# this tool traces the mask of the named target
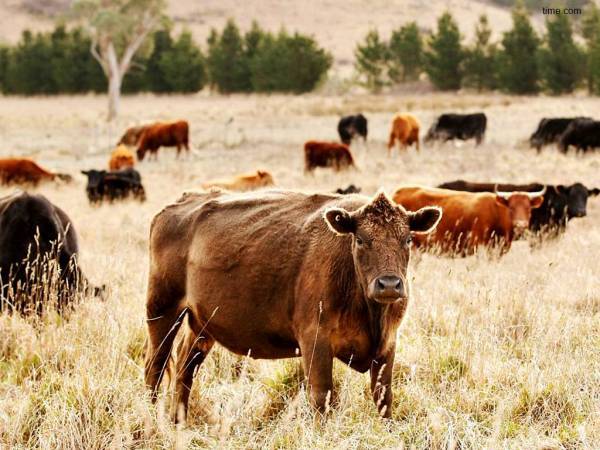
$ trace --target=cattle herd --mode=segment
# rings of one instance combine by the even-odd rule
[[[507,252],[514,240],[530,234],[542,240],[564,232],[570,219],[586,216],[587,199],[600,193],[599,189],[578,183],[561,185],[543,183],[507,184],[495,180],[479,182],[453,180],[434,187],[400,185],[391,197],[381,191],[370,197],[359,195],[361,189],[353,184],[334,193],[306,193],[274,189],[274,177],[266,169],[204,182],[200,192],[186,194],[154,216],[150,233],[150,268],[147,298],[148,341],[145,364],[145,381],[155,400],[164,373],[175,373],[174,421],[185,421],[194,373],[216,342],[237,354],[267,359],[302,357],[313,406],[324,411],[333,389],[332,364],[336,357],[360,372],[371,371],[371,392],[381,416],[390,417],[392,401],[391,384],[396,332],[405,312],[409,296],[407,269],[411,247],[448,256],[468,256],[482,248]],[[102,297],[104,288],[91,286],[79,268],[77,234],[67,214],[43,196],[20,191],[0,199],[0,250],[1,310],[39,314],[45,305],[29,301],[39,296],[40,285],[31,284],[31,270],[40,270],[52,261],[61,295],[58,304],[61,312],[76,292],[86,292]],[[91,204],[128,198],[144,201],[146,194],[136,165],[148,152],[154,161],[161,146],[189,150],[189,126],[186,120],[133,127],[127,130],[110,156],[107,168],[82,170],[87,177],[86,194]],[[304,146],[304,172],[311,176],[318,167],[339,171],[357,167],[350,145],[357,138],[368,139],[367,117],[359,114],[342,118],[337,127],[341,143],[309,140]],[[585,117],[543,119],[528,141],[536,150],[553,143],[564,153],[571,147],[583,152],[600,147],[600,123]],[[430,127],[423,142],[475,139],[475,146],[483,142],[487,125],[486,114],[441,114]],[[73,177],[47,170],[28,158],[0,159],[0,181],[4,184],[37,184],[44,181],[71,182]],[[393,118],[388,143],[388,155],[397,145],[402,151],[413,145],[420,152],[420,124],[414,116],[402,113]],[[167,371],[176,333],[183,321],[187,321],[174,372]]]

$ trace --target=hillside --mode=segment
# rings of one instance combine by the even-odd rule
[[[490,23],[496,36],[511,26],[510,11],[487,2],[468,0],[434,0],[427,2],[415,0],[306,0],[301,2],[274,0],[250,0],[242,4],[234,0],[204,0],[200,2],[193,0],[169,0],[168,13],[173,20],[177,29],[186,28],[191,30],[197,41],[203,44],[212,27],[221,28],[229,18],[235,19],[242,29],[248,29],[253,20],[258,21],[264,28],[275,31],[283,27],[290,31],[298,31],[316,36],[319,43],[333,53],[337,65],[352,65],[354,46],[371,28],[377,28],[385,37],[402,24],[414,19],[425,32],[435,27],[437,17],[448,8],[454,14],[467,40],[471,37],[475,23],[480,15],[486,13],[490,18]],[[47,15],[48,11],[55,12],[55,17],[60,18],[61,5],[65,5],[65,0],[1,0],[0,5],[0,42],[16,42],[23,29],[42,30],[51,28],[54,20]],[[542,24],[543,18],[535,17],[538,26]],[[32,14],[27,11],[40,11],[47,14]]]

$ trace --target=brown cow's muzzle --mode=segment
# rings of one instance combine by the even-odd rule
[[[400,300],[405,300],[407,296],[404,284],[401,278],[394,275],[387,275],[376,278],[369,284],[368,293],[368,297],[380,303],[394,303]]]
[[[528,228],[528,224],[529,225],[527,221],[518,221],[513,224],[513,229],[514,237],[517,239],[522,238]]]

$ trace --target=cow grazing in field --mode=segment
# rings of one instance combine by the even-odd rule
[[[355,136],[360,136],[366,141],[368,132],[367,125],[367,120],[365,116],[361,114],[346,116],[342,117],[338,123],[338,132],[341,142],[347,145],[350,145]]]
[[[567,222],[573,218],[587,216],[587,201],[589,197],[598,195],[600,192],[599,188],[588,188],[579,182],[571,185],[556,185],[536,183],[522,184],[468,182],[463,180],[458,180],[441,184],[439,188],[470,192],[493,192],[496,188],[502,191],[512,192],[516,191],[529,192],[536,192],[546,188],[542,205],[532,211],[529,229],[534,232],[555,236],[565,231]]]
[[[269,172],[262,170],[258,170],[253,172],[239,175],[229,178],[209,181],[202,184],[202,189],[209,189],[214,187],[226,189],[234,191],[245,191],[257,189],[274,185],[274,180],[272,176]]]
[[[24,313],[29,312],[41,313],[49,300],[54,297],[52,286],[56,288],[56,306],[60,311],[71,301],[76,292],[86,290],[89,286],[79,267],[77,235],[72,222],[64,211],[50,202],[46,197],[19,191],[0,199],[0,310],[11,309]],[[95,289],[95,293],[99,294],[99,289]]]
[[[600,121],[597,121],[589,119],[578,119],[573,121],[572,121],[561,136],[559,142],[559,148],[563,153],[567,152],[570,146],[573,146],[576,150],[585,152],[589,150],[593,150],[600,147]]]
[[[137,146],[140,138],[143,132],[148,125],[142,125],[128,128],[119,141],[116,145]]]
[[[371,373],[371,391],[381,416],[391,417],[392,395],[391,386],[397,329],[405,312],[410,292],[407,270],[412,235],[428,232],[435,227],[441,214],[438,208],[425,208],[411,214],[379,192],[374,198],[328,194],[307,194],[289,191],[263,191],[252,193],[210,192],[184,195],[177,203],[168,206],[153,219],[150,234],[150,269],[146,310],[149,337],[145,365],[145,380],[155,400],[178,328],[187,314],[186,336],[177,351],[176,392],[176,419],[184,420],[195,370],[203,361],[215,342],[240,355],[270,359],[302,357],[312,404],[323,412],[333,389],[332,372],[333,359],[338,358],[357,371]]]
[[[391,151],[395,144],[396,139],[397,140],[400,148],[405,149],[415,143],[417,151],[419,148],[419,130],[420,128],[419,123],[416,118],[408,114],[402,114],[394,117],[391,128],[388,144],[388,154],[391,154]]]
[[[334,142],[309,141],[304,144],[305,164],[305,173],[311,172],[318,167],[331,167],[337,171],[351,167],[355,167],[354,160],[351,150],[347,145]]]
[[[135,164],[135,155],[124,145],[119,145],[111,154],[109,162],[109,170],[114,171],[129,168],[133,168]]]
[[[436,188],[417,187],[400,187],[394,195],[394,200],[409,210],[413,211],[426,206],[440,206],[443,211],[443,217],[435,232],[425,239],[415,239],[417,245],[435,249],[445,253],[463,255],[474,254],[479,246],[498,247],[504,252],[508,251],[513,240],[521,236],[529,224],[532,209],[538,208],[543,202],[543,190],[537,193],[517,192],[476,193],[462,192]]]
[[[189,126],[188,122],[183,120],[169,123],[159,123],[146,126],[140,136],[137,149],[138,160],[142,161],[148,151],[153,154],[156,160],[158,149],[162,147],[176,146],[177,150],[177,156],[179,157],[182,148],[189,152]]]
[[[357,194],[361,192],[361,188],[354,185],[355,184],[351,184],[344,188],[339,188],[334,192],[341,195]]]
[[[559,142],[562,135],[571,123],[576,120],[592,120],[585,117],[577,117],[575,118],[544,118],[540,121],[536,130],[531,136],[529,140],[531,147],[536,148],[539,153],[543,146]]]
[[[474,138],[477,146],[482,142],[485,134],[487,123],[487,119],[484,113],[476,113],[472,114],[441,114],[431,126],[424,140],[427,142],[434,140],[440,140],[444,142],[452,139],[466,140]]]
[[[31,184],[36,185],[43,181],[52,181],[59,180],[64,182],[68,182],[72,181],[72,177],[67,174],[55,173],[45,169],[40,166],[34,161],[28,158],[5,158],[0,160],[0,182],[3,184]]]
[[[91,203],[98,203],[104,200],[112,201],[126,198],[130,196],[140,201],[145,201],[145,191],[141,181],[141,175],[134,169],[130,168],[117,171],[93,170],[82,171],[82,173],[88,177],[88,181],[86,189],[88,198]]]

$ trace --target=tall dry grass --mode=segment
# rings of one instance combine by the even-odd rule
[[[182,117],[190,119],[193,151],[188,160],[176,161],[171,150],[161,150],[158,161],[139,164],[149,200],[143,204],[131,201],[94,207],[87,203],[82,175],[72,185],[43,185],[36,189],[68,212],[80,236],[82,270],[93,283],[106,283],[110,290],[104,302],[89,297],[64,318],[51,311],[40,319],[0,314],[0,448],[366,448],[600,448],[600,199],[589,200],[588,217],[571,222],[565,235],[536,249],[520,241],[500,260],[483,254],[458,260],[424,254],[411,262],[413,291],[410,307],[399,333],[395,372],[393,421],[380,420],[368,393],[368,378],[336,362],[334,379],[340,401],[326,420],[317,419],[308,407],[297,360],[267,362],[238,358],[217,347],[200,368],[192,395],[188,429],[172,427],[164,410],[170,394],[165,391],[157,408],[151,406],[143,383],[144,315],[148,228],[152,215],[186,189],[198,187],[204,180],[262,167],[272,172],[279,187],[329,191],[353,181],[369,194],[382,185],[389,191],[399,184],[420,183],[431,185],[461,177],[476,180],[579,182],[600,186],[600,155],[562,155],[550,148],[538,155],[521,144],[543,116],[581,114],[600,116],[600,104],[589,99],[464,96],[390,97],[251,96],[209,97],[201,95],[185,97],[133,97],[125,99],[122,122],[109,130],[100,120],[105,106],[103,97],[1,99],[0,110],[1,153],[34,156],[47,166],[77,175],[78,170],[106,166],[110,147],[123,127],[144,120]],[[436,146],[387,158],[384,148],[393,111],[411,110],[426,126],[444,109],[472,110],[485,108],[490,126],[485,144],[475,149],[472,144]],[[319,170],[314,176],[302,176],[302,143],[309,138],[336,139],[337,113],[369,110],[369,148],[355,147],[361,170],[337,174]],[[13,190],[1,187],[2,196]]]

